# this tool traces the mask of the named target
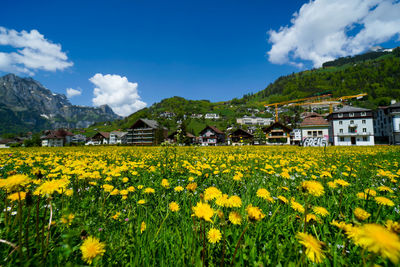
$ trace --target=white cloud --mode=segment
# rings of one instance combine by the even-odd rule
[[[9,46],[17,50],[13,52],[0,52],[0,71],[26,73],[33,76],[36,70],[55,71],[62,70],[73,65],[72,61],[68,61],[67,55],[63,52],[60,44],[55,44],[44,38],[44,36],[34,29],[29,32],[25,31],[18,32],[14,30],[10,30],[0,26],[0,46]]]
[[[108,74],[104,75],[99,73],[89,79],[96,87],[93,92],[94,96],[92,100],[93,104],[97,106],[106,104],[110,106],[116,114],[123,116],[127,116],[136,111],[143,108],[147,105],[145,102],[141,101],[137,90],[138,84],[136,83],[129,82],[127,78],[119,75],[114,75]]]
[[[73,98],[71,97],[77,96],[82,94],[81,90],[77,90],[72,88],[67,88],[66,90],[68,99],[69,98]]]
[[[278,64],[286,64],[299,65],[298,60],[307,60],[312,61],[315,67],[319,67],[325,62],[334,59],[338,57],[357,54],[367,50],[373,46],[389,40],[397,35],[400,39],[400,5],[399,1],[386,0],[314,0],[302,6],[299,11],[294,14],[290,26],[281,27],[278,31],[272,30],[269,31],[269,40],[272,44],[271,50],[267,53],[269,57],[270,62]]]

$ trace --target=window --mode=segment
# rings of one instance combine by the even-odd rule
[[[366,116],[366,112],[361,112],[361,116]]]
[[[339,140],[340,142],[344,142],[344,137],[340,137]]]
[[[322,136],[323,132],[322,134],[322,131],[318,131],[318,135],[321,136]]]
[[[342,133],[343,133],[343,129],[340,129],[339,132]]]
[[[366,120],[364,118],[362,121],[362,124],[366,124]]]
[[[339,121],[339,125],[342,125],[343,123],[343,121]]]
[[[354,113],[349,113],[350,118],[351,117],[354,117]]]
[[[363,132],[366,133],[367,131],[367,129],[365,128],[363,128]]]
[[[368,137],[363,137],[363,141],[368,141]]]
[[[317,131],[313,131],[313,137],[317,137]]]
[[[350,120],[350,124],[354,124],[354,120]]]
[[[343,113],[339,113],[338,116],[340,118],[344,117],[343,116]]]
[[[308,136],[311,136],[312,134],[311,130],[310,132],[309,130],[307,133]]]

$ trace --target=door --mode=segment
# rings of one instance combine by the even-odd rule
[[[351,137],[351,143],[352,145],[356,145],[356,137]]]

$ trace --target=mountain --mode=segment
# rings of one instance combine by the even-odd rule
[[[264,104],[303,98],[325,93],[330,93],[335,97],[365,93],[369,95],[362,100],[349,100],[353,105],[373,109],[380,105],[388,105],[391,99],[400,100],[400,48],[382,51],[370,52],[352,57],[340,58],[327,64],[322,68],[304,71],[281,77],[259,92],[245,95],[241,98],[235,98],[229,101],[214,103],[207,100],[187,100],[181,97],[173,97],[165,99],[149,107],[136,112],[121,120],[117,120],[107,125],[97,123],[88,129],[88,134],[94,133],[96,130],[109,131],[128,128],[139,118],[155,119],[162,125],[169,128],[171,132],[177,129],[177,120],[183,120],[188,130],[196,135],[206,124],[215,125],[221,129],[225,129],[235,123],[237,118],[253,114],[259,117],[273,117],[271,112],[256,112],[265,110]],[[191,118],[191,114],[204,114],[207,113],[217,113],[223,118],[219,120],[206,120],[202,118]],[[295,112],[293,108],[287,108],[287,111],[282,113],[282,119],[286,122],[296,122]],[[171,119],[161,116],[165,112],[176,114]],[[302,108],[297,107],[296,113]]]
[[[72,105],[66,97],[62,94],[55,94],[35,80],[31,78],[21,78],[11,73],[0,78],[0,134],[5,133],[17,132],[38,131],[46,129],[65,128],[84,128],[96,122],[100,122],[109,121],[122,118],[115,114],[110,107],[106,105],[98,107],[89,107]]]

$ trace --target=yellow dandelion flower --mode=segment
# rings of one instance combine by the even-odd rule
[[[89,264],[91,264],[94,258],[98,256],[103,256],[106,250],[105,249],[105,243],[100,242],[96,237],[93,237],[89,236],[89,237],[85,239],[85,240],[81,246],[80,249],[82,253],[82,259]]]
[[[252,204],[249,204],[246,208],[246,209],[248,216],[249,220],[254,221],[258,221],[262,220],[265,216],[265,214],[263,214],[261,209],[257,207],[252,206]]]
[[[385,225],[389,231],[396,232],[394,233],[400,234],[400,224],[399,222],[395,222],[391,220],[387,220],[385,224]]]
[[[215,204],[221,207],[229,207],[229,199],[227,194],[223,194],[219,196],[216,199]]]
[[[258,189],[256,193],[257,197],[264,198],[262,199],[268,200],[266,199],[271,198],[270,192],[267,189],[261,188],[259,189]]]
[[[7,198],[13,202],[15,201],[19,201],[19,198],[21,198],[21,201],[25,199],[26,195],[26,192],[20,191],[22,192],[17,192],[9,195]]]
[[[322,196],[324,193],[324,188],[322,184],[320,182],[316,181],[303,181],[301,185],[303,189],[305,189],[307,192],[308,193],[314,196]]]
[[[169,181],[166,179],[162,179],[161,184],[161,186],[167,189],[170,187]]]
[[[229,220],[232,224],[237,225],[241,225],[242,218],[240,214],[237,212],[230,212],[229,215]]]
[[[208,231],[207,235],[208,241],[211,243],[218,243],[221,239],[222,236],[220,231],[218,229],[212,228]]]
[[[121,213],[119,212],[117,212],[111,217],[115,220],[117,220]]]
[[[222,193],[218,188],[214,187],[210,187],[206,189],[205,188],[204,195],[204,200],[207,201],[216,199],[222,195]]]
[[[105,192],[111,192],[114,188],[114,186],[107,184],[105,184],[101,187],[103,188]]]
[[[292,199],[291,204],[292,209],[301,213],[304,213],[305,212],[305,208],[299,203],[293,200]]]
[[[179,211],[180,208],[178,203],[176,202],[172,202],[170,203],[169,204],[169,208],[172,212],[176,212]]]
[[[180,192],[184,190],[185,189],[181,186],[178,186],[174,188],[175,193],[176,192]]]
[[[329,187],[333,189],[337,188],[337,184],[332,181],[328,181],[330,182],[327,182],[328,187]]]
[[[149,188],[145,188],[143,192],[147,194],[154,194],[155,192],[156,191],[152,188],[148,187]]]
[[[364,191],[367,195],[372,196],[376,196],[376,191],[372,189],[365,189]]]
[[[129,180],[130,179],[126,177],[125,176],[122,180],[123,183],[127,183]]]
[[[389,258],[394,264],[398,264],[400,257],[400,240],[396,233],[391,232],[384,227],[380,225],[374,224],[367,224],[360,227],[361,231],[359,235],[358,243],[364,248],[373,253],[378,254],[385,258]]]
[[[119,190],[117,189],[115,189],[109,194],[111,195],[115,196],[113,195],[118,195],[119,194]]]
[[[144,199],[140,199],[137,203],[141,205],[145,204],[146,202],[146,200]]]
[[[323,247],[324,243],[320,241],[311,235],[306,233],[300,232],[296,234],[296,238],[300,241],[298,242],[303,245],[306,249],[305,254],[310,261],[317,263],[322,263],[322,262],[325,257],[322,247]]]
[[[387,206],[393,206],[395,205],[393,201],[385,197],[381,197],[377,196],[379,197],[375,197],[375,200],[377,204]]]
[[[7,190],[11,191],[18,188],[19,186],[23,186],[28,184],[30,182],[30,178],[27,175],[23,174],[16,174],[11,176],[6,179],[0,179],[0,188],[3,188]]]
[[[357,198],[366,200],[368,197],[368,195],[367,194],[363,192],[360,192],[356,194]]]
[[[229,198],[228,203],[229,201],[229,207],[238,208],[240,208],[242,205],[242,201],[240,197],[235,195],[234,195],[230,197]]]
[[[378,191],[384,192],[388,192],[392,193],[394,192],[390,187],[386,186],[379,186],[378,189]]]
[[[211,222],[211,218],[214,214],[214,210],[210,207],[210,205],[206,203],[198,202],[196,206],[191,209],[193,209],[194,215],[200,219],[205,219],[203,220]]]
[[[134,192],[135,191],[135,187],[134,186],[130,186],[129,188],[128,186],[128,191],[130,192]]]
[[[286,204],[289,202],[287,198],[283,196],[280,195],[276,197],[283,203]]]
[[[136,187],[140,190],[144,188],[144,186],[143,185],[139,185]]]
[[[368,218],[372,215],[363,209],[358,207],[353,211],[353,212],[356,218],[361,221],[368,219]]]
[[[56,192],[61,193],[63,193],[62,192],[68,184],[70,182],[61,179],[59,180],[55,180],[47,181],[43,183],[35,190],[34,195],[37,195],[48,196]]]
[[[324,208],[325,207],[316,206],[312,208],[314,209],[313,210],[316,214],[321,216],[324,217],[328,215],[329,215],[329,211]]]
[[[186,187],[187,190],[194,192],[195,191],[197,187],[197,183],[193,182],[195,183],[189,183]]]
[[[147,227],[145,222],[143,220],[140,227],[140,232],[143,233],[146,229]]]
[[[348,182],[342,179],[336,179],[335,178],[334,183],[343,187],[346,187],[350,185]]]

